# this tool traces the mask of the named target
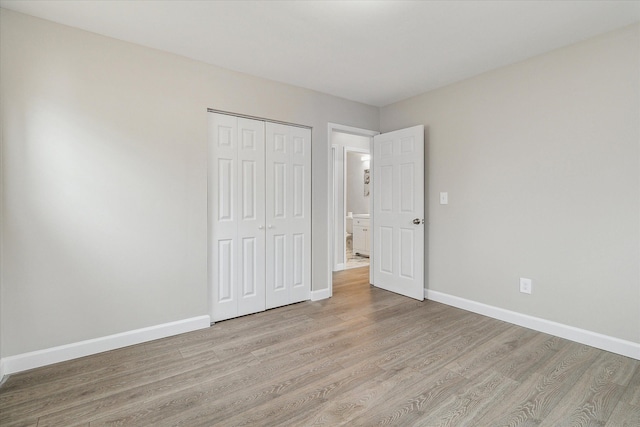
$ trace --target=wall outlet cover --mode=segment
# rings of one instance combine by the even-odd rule
[[[520,292],[528,294],[532,294],[532,280],[527,278],[520,278]]]

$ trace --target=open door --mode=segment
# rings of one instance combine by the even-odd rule
[[[373,238],[374,242],[372,270],[372,281],[374,286],[420,300],[424,298],[424,125],[413,127],[374,136],[373,149]]]

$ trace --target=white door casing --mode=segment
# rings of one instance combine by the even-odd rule
[[[220,114],[209,114],[209,170],[208,185],[209,217],[209,276],[212,320],[216,321],[264,310],[265,302],[264,276],[265,272],[265,234],[264,223],[265,219],[264,146],[264,122]]]
[[[373,151],[373,244],[373,284],[378,287],[420,300],[424,298],[424,125],[409,128],[374,136]]]
[[[310,294],[311,272],[310,256],[311,248],[311,129],[283,125],[274,123],[266,123],[266,185],[267,189],[266,208],[266,305],[267,309],[308,299]]]

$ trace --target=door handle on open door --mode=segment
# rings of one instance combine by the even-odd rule
[[[421,221],[419,218],[415,218],[413,221],[413,224],[418,225],[422,222]]]

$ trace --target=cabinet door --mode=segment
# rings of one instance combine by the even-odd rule
[[[368,256],[370,255],[370,241],[371,231],[370,226],[368,226],[364,228],[364,237],[365,235],[364,248],[362,254]]]
[[[356,254],[361,254],[365,249],[365,243],[366,235],[365,228],[361,226],[353,226],[353,237],[352,235],[353,253]]]
[[[265,310],[264,257],[265,246],[264,215],[264,122],[211,113],[209,117],[209,175],[208,179],[209,255],[208,263],[211,317],[213,322]]]
[[[267,123],[266,128],[266,223],[267,227],[266,256],[266,307],[271,308],[309,299],[311,276],[311,150],[311,133],[310,129]]]

